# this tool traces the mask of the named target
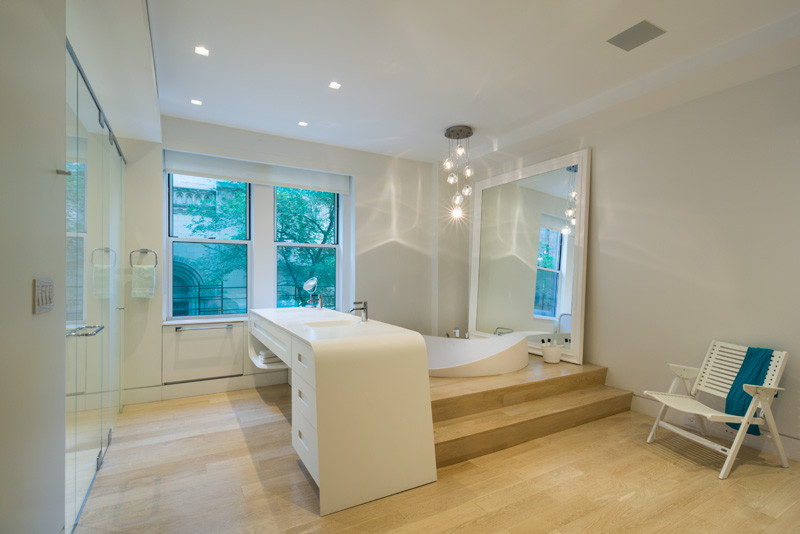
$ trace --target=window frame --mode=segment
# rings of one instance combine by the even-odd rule
[[[252,300],[252,267],[253,263],[252,252],[253,235],[252,220],[252,188],[250,183],[231,179],[227,180],[190,173],[165,172],[165,204],[167,227],[165,234],[166,276],[164,293],[166,301],[165,305],[167,321],[184,321],[189,322],[206,320],[235,319],[247,317]],[[173,302],[173,247],[175,242],[206,244],[221,244],[246,245],[246,300],[245,311],[241,313],[192,315],[174,315]],[[246,187],[246,233],[246,239],[240,240],[208,238],[174,237],[172,202],[173,182],[172,178],[174,174],[210,179],[218,181],[228,181],[244,183]]]
[[[275,307],[278,307],[278,285],[277,268],[279,255],[277,247],[335,248],[335,304],[333,309],[342,310],[342,242],[343,238],[342,233],[342,194],[325,190],[305,187],[279,186],[275,185],[273,189],[272,217],[273,221],[273,267],[275,274],[273,290]],[[320,191],[334,194],[336,215],[335,220],[334,244],[287,242],[277,240],[277,191],[278,187],[311,191]]]

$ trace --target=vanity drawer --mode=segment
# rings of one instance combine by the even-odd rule
[[[291,359],[291,365],[293,372],[295,372],[312,387],[315,387],[315,367],[312,347],[308,344],[292,336],[291,341],[292,352]]]
[[[272,324],[268,321],[254,314],[250,314],[250,330],[252,335],[261,342],[287,365],[291,367],[291,335]]]
[[[318,486],[320,485],[319,480],[319,472],[317,434],[316,429],[306,420],[304,416],[293,408],[292,421],[292,443],[294,448]]]
[[[292,405],[293,409],[303,415],[309,423],[311,423],[316,429],[317,423],[316,400],[316,390],[311,386],[297,373],[293,371],[292,376]]]

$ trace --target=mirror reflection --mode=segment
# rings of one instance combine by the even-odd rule
[[[576,165],[485,189],[482,194],[477,319],[476,328],[484,332],[501,333],[508,330],[566,334],[570,333],[573,284],[574,231],[568,214],[570,209],[575,210],[568,193],[574,189]],[[561,335],[557,342],[569,348],[569,336]]]
[[[588,191],[588,150],[523,169],[519,172],[492,178],[477,185],[475,227],[473,235],[473,273],[471,277],[471,329],[486,334],[502,334],[512,332],[527,332],[530,352],[539,353],[542,345],[550,343],[562,346],[565,361],[582,362],[581,346],[585,251],[586,198]]]

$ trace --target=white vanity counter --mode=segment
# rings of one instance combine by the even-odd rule
[[[359,317],[330,310],[308,308],[252,309],[249,316],[250,332],[291,368],[292,384],[292,440],[294,448],[319,487],[321,516],[434,481],[436,473],[426,348],[422,336],[416,332],[373,320],[361,322]]]

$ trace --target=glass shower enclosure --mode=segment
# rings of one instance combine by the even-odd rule
[[[67,532],[74,530],[84,503],[110,443],[121,406],[121,366],[123,323],[123,245],[122,220],[124,159],[102,111],[71,48],[67,42],[66,124],[67,136],[65,171],[66,191],[66,440],[66,494],[65,523]]]

